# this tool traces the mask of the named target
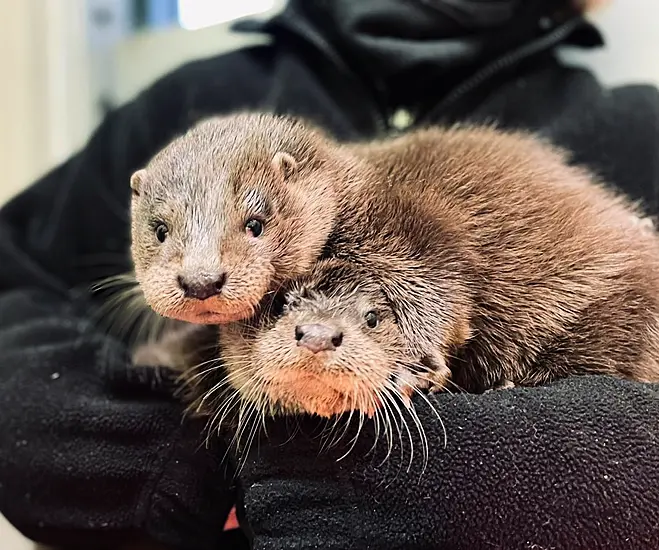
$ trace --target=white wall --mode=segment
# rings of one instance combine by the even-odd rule
[[[93,123],[92,104],[90,99],[83,0],[0,0],[0,71],[3,81],[0,91],[0,164],[2,171],[0,178],[0,203],[50,167],[70,155],[71,151],[83,144]]]
[[[602,82],[608,85],[617,85],[629,83],[649,82],[659,86],[659,0],[610,0],[610,4],[594,13],[592,17],[604,35],[607,43],[607,48],[590,52],[566,52],[565,59],[573,63],[590,67]]]

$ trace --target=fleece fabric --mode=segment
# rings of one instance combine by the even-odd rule
[[[649,550],[659,547],[659,385],[646,385],[594,376],[564,380],[543,388],[502,390],[476,396],[463,394],[430,396],[431,403],[442,419],[446,433],[434,412],[421,400],[416,403],[419,419],[424,428],[430,457],[424,462],[422,442],[410,416],[404,414],[409,434],[398,417],[401,437],[395,427],[391,454],[385,438],[380,437],[374,452],[369,453],[374,441],[373,423],[365,425],[348,457],[338,460],[350,447],[355,430],[347,431],[343,444],[327,449],[318,424],[308,419],[298,424],[279,422],[268,426],[268,443],[252,454],[241,474],[245,487],[246,512],[254,531],[255,548],[260,550],[316,548],[349,549],[485,550],[490,549]]]
[[[97,549],[145,535],[176,549],[203,550],[237,547],[236,534],[221,533],[228,511],[237,496],[221,441],[205,447],[203,425],[181,419],[181,407],[164,392],[148,391],[150,379],[127,380],[130,366],[125,342],[106,333],[98,323],[99,299],[89,288],[100,279],[130,270],[129,176],[171,139],[205,116],[242,109],[261,109],[307,117],[340,139],[373,138],[425,124],[468,120],[534,130],[572,152],[574,162],[584,164],[656,213],[659,206],[659,93],[652,86],[634,85],[605,90],[588,71],[563,65],[555,55],[561,45],[596,46],[602,42],[596,30],[558,0],[501,3],[495,23],[483,16],[487,3],[469,0],[369,1],[370,16],[358,12],[361,3],[292,1],[282,14],[263,25],[241,25],[268,33],[270,43],[190,63],[161,78],[133,101],[111,112],[81,151],[37,181],[0,210],[0,511],[26,536],[47,544]],[[403,469],[395,479],[379,486],[380,473],[366,464],[317,460],[284,461],[264,443],[262,459],[244,472],[243,492],[256,548],[419,548],[450,548],[468,541],[490,548],[512,536],[501,548],[653,548],[658,507],[649,489],[656,488],[657,433],[655,388],[589,377],[535,390],[516,390],[479,397],[442,397],[439,403],[449,436],[447,450],[434,450],[424,476]],[[415,36],[408,28],[423,18],[435,13],[440,34]],[[428,439],[437,443],[441,426],[424,417]],[[406,29],[404,37],[392,35],[393,28]]]

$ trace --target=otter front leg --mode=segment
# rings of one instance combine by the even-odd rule
[[[431,392],[435,393],[446,389],[452,375],[451,371],[447,365],[443,355],[438,352],[427,355],[421,362],[429,369],[422,375],[422,381],[420,385],[423,389],[427,389]]]
[[[493,385],[492,387],[485,390],[484,393],[487,393],[498,390],[512,389],[513,388],[517,386],[511,381],[509,380],[501,380]]]
[[[144,343],[135,349],[132,359],[135,366],[152,367],[162,367],[177,371],[182,372],[203,360],[204,356],[211,353],[217,340],[217,329],[204,325],[197,325],[186,323],[181,323],[171,329],[167,329],[160,339]]]
[[[171,349],[161,341],[155,341],[142,344],[137,347],[134,352],[132,358],[133,365],[141,367],[162,367],[174,370],[180,370],[184,367],[185,359],[184,354],[180,353],[175,349]]]

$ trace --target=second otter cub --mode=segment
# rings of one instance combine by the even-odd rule
[[[449,375],[461,386],[478,391],[508,382],[533,385],[575,372],[599,372],[643,380],[659,380],[659,248],[656,235],[637,224],[638,214],[629,202],[596,184],[588,172],[568,165],[562,153],[528,135],[471,127],[420,130],[395,139],[363,144],[339,144],[297,120],[260,114],[242,114],[208,120],[171,144],[133,178],[133,250],[137,277],[152,308],[164,315],[195,322],[224,323],[251,316],[265,296],[309,270],[323,254],[351,262],[375,278],[391,308],[410,355],[430,367],[440,387]]]
[[[407,346],[385,294],[370,274],[353,263],[334,259],[318,261],[309,275],[302,277],[274,298],[277,303],[269,304],[261,314],[249,320],[226,324],[220,331],[220,355],[228,382],[240,394],[241,399],[266,414],[308,413],[326,417],[355,410],[371,416],[390,401],[400,399],[407,400],[416,387],[423,387],[424,367],[407,353]],[[228,408],[237,405],[237,401],[220,397],[214,401],[212,389],[209,395],[202,391],[199,398],[216,414],[215,407]]]

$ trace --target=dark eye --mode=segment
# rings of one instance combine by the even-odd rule
[[[287,297],[280,293],[274,296],[270,305],[270,309],[269,314],[276,318],[281,317],[288,309],[288,304]]]
[[[158,223],[155,227],[155,235],[157,239],[160,243],[164,242],[167,236],[168,232],[168,227],[163,223]]]
[[[257,219],[251,219],[246,222],[245,227],[248,232],[250,232],[253,237],[257,238],[262,234],[263,230],[263,222]]]
[[[378,324],[379,321],[377,313],[375,311],[371,311],[367,313],[365,317],[367,325],[370,328],[376,328]]]

